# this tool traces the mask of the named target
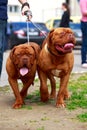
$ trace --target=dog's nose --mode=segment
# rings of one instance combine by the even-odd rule
[[[27,62],[27,58],[24,58],[23,61],[26,65]]]

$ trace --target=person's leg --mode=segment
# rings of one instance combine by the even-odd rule
[[[86,46],[87,41],[87,37],[83,37],[82,43],[81,54],[82,64],[85,63],[86,63],[86,59],[87,49],[87,44]]]
[[[81,61],[82,64],[86,63],[86,59],[87,49],[87,23],[85,22],[81,22],[81,26],[82,34],[82,44],[81,53],[81,57],[82,63]]]
[[[6,23],[8,22],[1,20],[0,21],[0,76],[1,78],[2,65],[3,61],[3,57],[4,47],[6,39]]]

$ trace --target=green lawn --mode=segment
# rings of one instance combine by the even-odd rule
[[[74,109],[81,108],[85,108],[86,110],[87,106],[87,74],[85,74],[87,73],[83,74],[77,77],[76,80],[74,77],[76,76],[74,74],[71,76],[68,87],[70,92],[72,93],[71,96],[72,97],[68,100],[67,104],[67,108],[71,110]]]

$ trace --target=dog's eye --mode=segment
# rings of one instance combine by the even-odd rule
[[[65,32],[61,32],[60,34],[60,38],[62,38],[65,34]]]
[[[26,54],[30,57],[32,57],[32,54]]]
[[[17,54],[17,57],[20,57],[20,54]]]

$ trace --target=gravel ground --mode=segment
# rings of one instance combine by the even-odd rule
[[[66,109],[67,108],[56,108],[54,102],[44,104],[40,104],[37,102],[30,102],[29,100],[25,100],[26,106],[26,108],[17,109],[12,109],[12,107],[11,107],[14,102],[15,99],[13,94],[12,90],[8,90],[7,92],[6,86],[4,89],[3,86],[0,90],[0,130],[87,130],[87,123],[82,123],[77,119],[77,115],[84,112],[87,112],[87,110],[83,109],[79,109],[71,111]],[[36,83],[35,86],[31,86],[29,90],[30,93],[39,88],[37,86],[35,89]]]

